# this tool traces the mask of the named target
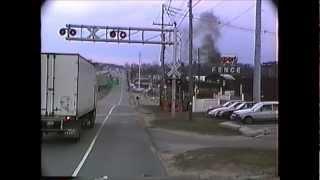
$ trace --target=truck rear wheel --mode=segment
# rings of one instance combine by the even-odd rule
[[[84,116],[86,117],[82,117],[81,126],[86,129],[89,128],[89,129],[94,128],[96,115],[96,110],[94,110],[90,112],[86,115]]]
[[[94,111],[90,112],[89,121],[90,122],[88,126],[88,128],[91,128],[89,129],[94,128],[95,124],[96,114],[96,110],[92,110]]]

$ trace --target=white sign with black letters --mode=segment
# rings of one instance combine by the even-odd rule
[[[225,73],[240,73],[240,67],[230,66],[213,66],[212,68],[212,72]]]

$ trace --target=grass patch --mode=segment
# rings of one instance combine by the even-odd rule
[[[239,135],[239,132],[230,129],[224,128],[219,126],[219,123],[223,121],[221,120],[213,120],[205,116],[205,113],[194,113],[193,116],[193,120],[191,121],[188,120],[188,112],[177,112],[175,118],[172,118],[170,112],[164,112],[160,110],[159,106],[144,106],[144,108],[148,110],[153,112],[155,116],[155,120],[151,122],[152,127],[156,127],[173,130],[180,130],[199,133],[199,134],[220,135]]]
[[[194,150],[179,154],[174,157],[174,165],[180,169],[185,170],[191,169],[196,170],[217,170],[226,169],[230,168],[230,170],[246,170],[251,172],[270,171],[274,172],[276,165],[276,150],[263,150],[244,148],[204,148],[202,149]]]

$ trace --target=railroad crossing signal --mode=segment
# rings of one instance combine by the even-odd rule
[[[86,29],[90,32],[90,35],[86,38],[89,39],[100,39],[99,35],[98,37],[96,33],[100,30],[98,29],[100,28],[90,27]]]
[[[66,37],[66,40],[81,41],[104,42],[130,43],[151,44],[173,45],[175,43],[171,40],[151,40],[161,35],[162,31],[169,34],[169,37],[173,33],[174,29],[165,29],[151,28],[129,27],[122,27],[102,26],[82,25],[68,24],[59,30],[59,34]],[[160,35],[153,36],[152,38],[148,37],[146,40],[146,35],[150,36],[150,33],[157,33]],[[132,35],[137,33],[141,35],[133,39]]]
[[[178,77],[178,79],[181,75],[181,74],[178,70],[178,69],[181,65],[178,63],[173,63],[175,64],[170,64],[170,70],[167,74],[170,78],[172,76],[174,78]]]
[[[103,42],[126,43],[153,44],[168,45],[173,45],[173,59],[176,63],[177,35],[177,30],[175,26],[174,29],[145,28],[133,27],[121,27],[101,26],[83,25],[67,24],[66,27],[62,28],[59,32],[61,36],[65,36],[65,39],[71,41],[80,41]],[[172,76],[173,79],[172,84],[172,93],[175,94],[176,84],[176,77],[180,77],[182,75],[178,71],[180,64],[174,63],[171,67],[171,69],[167,76]],[[164,36],[166,32],[169,36],[169,41],[165,38],[161,38],[161,40],[150,40],[159,36]],[[175,96],[172,96],[172,114],[174,117],[175,109]],[[145,40],[145,33],[157,33],[160,35],[149,37]],[[136,33],[142,34],[139,38],[132,39],[132,35]],[[173,35],[173,40],[170,39],[171,35]],[[89,36],[85,35],[89,33]]]

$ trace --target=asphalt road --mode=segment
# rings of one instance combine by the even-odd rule
[[[54,134],[44,137],[42,144],[42,153],[41,155],[43,176],[78,176],[90,179],[106,175],[115,179],[122,177],[127,180],[127,177],[140,177],[144,174],[153,176],[166,176],[160,161],[152,150],[151,146],[151,142],[145,130],[137,124],[138,115],[134,108],[129,105],[128,98],[127,86],[124,74],[120,86],[113,88],[108,95],[99,101],[97,105],[97,115],[95,128],[82,131],[80,142],[75,143],[71,141],[54,135]]]

